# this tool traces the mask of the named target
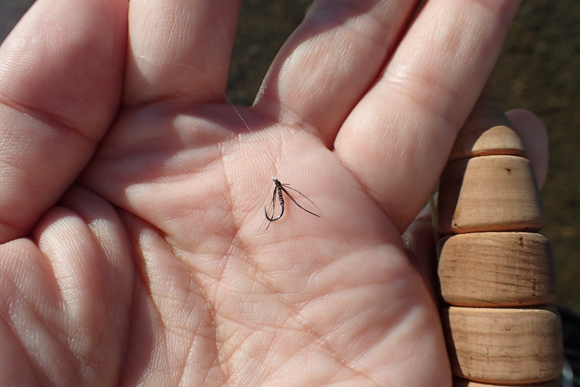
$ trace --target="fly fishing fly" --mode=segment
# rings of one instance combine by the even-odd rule
[[[297,202],[294,198],[288,191],[288,189],[296,192],[307,200],[319,210],[315,203],[299,191],[293,188],[288,184],[283,184],[276,178],[272,178],[275,185],[272,197],[271,212],[269,215],[266,207],[264,207],[265,215],[266,219],[269,221],[268,225],[266,229],[269,227],[270,223],[279,220],[283,216],[284,212],[285,205],[284,198],[283,194],[285,193],[298,207],[308,213],[317,217],[320,217],[320,215],[305,208]],[[280,207],[280,213],[275,217],[276,197],[278,195],[278,200]]]

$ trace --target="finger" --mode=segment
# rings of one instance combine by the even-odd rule
[[[271,115],[281,115],[280,121],[305,125],[317,131],[328,146],[332,146],[336,132],[350,111],[375,80],[386,60],[395,47],[419,1],[342,0],[319,0],[314,2],[304,21],[282,48],[270,69],[255,106]]]
[[[129,329],[129,314],[133,300],[134,272],[131,247],[122,222],[113,206],[89,191],[75,187],[66,193],[62,201],[68,208],[56,207],[47,212],[32,233],[31,238],[50,262],[47,278],[41,278],[41,284],[53,283],[56,288],[57,299],[39,306],[40,320],[49,326],[49,333],[39,329],[40,335],[46,334],[49,338],[43,341],[50,347],[44,351],[57,353],[51,345],[60,338],[64,341],[56,345],[59,353],[66,347],[66,358],[72,359],[70,368],[82,367],[85,372],[79,372],[77,376],[84,375],[90,380],[98,375],[100,385],[110,385],[119,379],[119,366],[124,358],[125,338]],[[32,357],[51,357],[32,351]],[[47,310],[49,305],[59,306],[60,310]],[[29,304],[35,305],[36,296]],[[74,385],[85,385],[79,381]]]
[[[548,136],[546,128],[541,119],[529,111],[522,109],[517,109],[506,112],[506,115],[519,135],[526,151],[526,155],[533,167],[539,187],[544,185],[547,176],[548,168],[548,158],[549,154],[548,143]]]
[[[126,38],[126,0],[39,0],[25,16],[0,49],[0,174],[2,185],[0,193],[0,242],[26,234],[46,209],[55,203],[91,157],[97,144],[116,114],[121,91]]]
[[[395,222],[401,231],[405,230],[426,201],[445,164],[456,135],[479,96],[494,65],[508,30],[508,26],[517,9],[518,1],[494,1],[432,0],[427,3],[400,45],[388,66],[383,77],[365,96],[348,118],[337,137],[335,144],[336,154],[358,179],[370,195]]]
[[[127,64],[126,90],[124,99],[126,104],[139,104],[166,98],[175,98],[200,101],[222,101],[227,80],[231,51],[235,35],[237,15],[239,7],[239,0],[216,1],[210,0],[131,0],[129,15],[129,54]]]

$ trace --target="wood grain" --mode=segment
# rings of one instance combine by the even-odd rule
[[[556,273],[549,239],[544,235],[538,233],[516,232],[486,232],[454,235],[439,242],[439,258],[438,272],[443,299],[449,304],[459,306],[486,307],[501,307],[535,305],[551,302],[556,296]]]
[[[526,158],[515,156],[486,156],[452,162],[446,167],[441,177],[438,201],[439,215],[438,220],[439,231],[444,234],[489,231],[537,231],[545,226],[546,220],[540,196],[530,162]]]
[[[449,307],[442,310],[442,318],[453,374],[462,378],[478,382],[494,384],[516,384],[537,383],[556,379],[562,371],[563,348],[560,318],[555,308],[549,306],[532,308],[477,308]]]

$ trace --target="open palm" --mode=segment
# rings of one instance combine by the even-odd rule
[[[428,284],[425,259],[407,255],[401,236],[425,203],[443,167],[456,134],[488,78],[518,1],[429,0],[411,25],[417,2],[402,0],[318,0],[275,60],[253,107],[235,109],[222,102],[239,1],[186,0],[39,0],[0,50],[1,179],[0,208],[0,297],[1,385],[144,385],[255,386],[264,385],[449,386],[450,372],[435,304]],[[321,218],[312,216],[287,199],[284,216],[268,228],[263,209],[272,200],[273,176],[301,191],[319,207]],[[317,211],[309,202],[294,195],[305,208]]]

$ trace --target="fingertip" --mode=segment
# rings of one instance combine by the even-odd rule
[[[536,114],[524,109],[515,109],[505,113],[512,124],[522,141],[528,158],[532,164],[536,175],[537,181],[541,188],[544,184],[547,176],[549,151],[548,146],[548,137],[547,130],[542,120]]]

